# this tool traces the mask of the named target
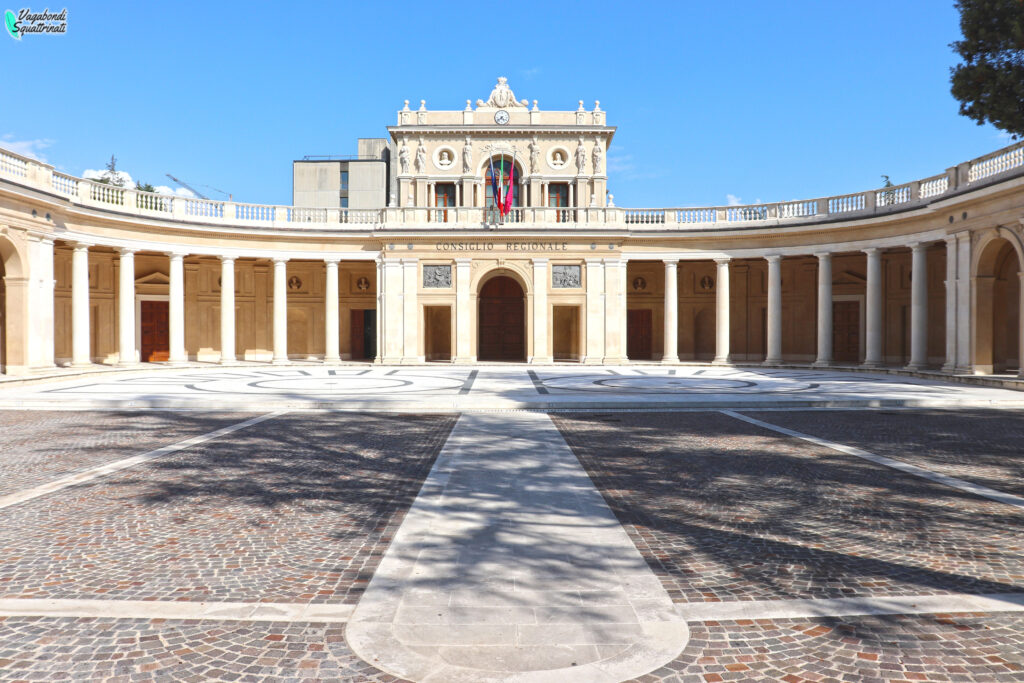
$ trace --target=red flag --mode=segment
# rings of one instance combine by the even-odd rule
[[[515,168],[515,150],[514,152],[513,161],[510,170],[509,175],[508,188],[504,198],[503,215],[507,215],[511,211],[513,196],[514,194],[513,187]]]

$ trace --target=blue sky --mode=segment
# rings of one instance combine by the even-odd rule
[[[384,137],[404,99],[436,109],[462,109],[466,99],[486,98],[497,76],[505,75],[519,98],[538,99],[541,109],[574,109],[581,98],[590,109],[597,98],[617,131],[608,155],[609,185],[618,206],[684,206],[786,200],[853,192],[880,186],[883,173],[898,183],[938,173],[949,166],[1011,143],[1005,134],[962,117],[949,91],[949,67],[957,62],[948,44],[959,38],[959,17],[950,0],[842,3],[818,2],[466,2],[404,3],[70,3],[64,36],[0,37],[0,60],[8,85],[0,107],[0,144],[36,154],[69,174],[102,167],[113,153],[134,179],[165,185],[168,172],[191,184],[224,189],[240,201],[288,204],[291,200],[291,161],[308,154],[354,154],[357,137]]]

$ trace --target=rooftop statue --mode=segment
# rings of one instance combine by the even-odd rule
[[[528,100],[517,101],[513,92],[507,84],[507,77],[499,77],[497,84],[491,93],[489,99],[485,102],[479,99],[477,101],[477,107],[493,107],[501,109],[521,107],[526,108],[528,104]]]

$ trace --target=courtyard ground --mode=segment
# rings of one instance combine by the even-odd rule
[[[1024,667],[1024,394],[1000,389],[871,374],[723,368],[447,367],[405,368],[242,367],[96,376],[2,388],[0,409],[0,680],[674,681],[1023,681]]]

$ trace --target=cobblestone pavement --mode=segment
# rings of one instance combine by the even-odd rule
[[[44,680],[167,681],[229,681],[252,682],[323,680],[392,682],[400,680],[376,669],[355,656],[345,643],[343,624],[273,623],[244,624],[194,620],[185,621],[126,619],[10,618],[0,618],[0,681]]]
[[[107,478],[5,509],[0,534],[0,597],[188,600],[193,601],[356,602],[454,423],[454,417],[344,414],[289,414]]]
[[[916,410],[912,411],[808,411],[742,412],[758,419],[794,430],[859,448],[1016,495],[1024,496],[1024,411],[1010,410]]]
[[[778,681],[796,683],[807,681],[895,682],[924,681],[1018,682],[1024,680],[1024,615],[1000,615],[941,614],[920,616],[863,617],[712,622],[691,624],[691,640],[682,655],[670,664],[637,680],[646,683],[710,683],[718,681]]]
[[[1024,591],[1024,514],[1019,510],[750,425],[721,413],[668,413],[562,414],[555,421],[624,526],[676,602],[933,594],[960,591],[973,594]]]
[[[240,421],[247,415],[188,412],[101,412],[2,410],[0,416],[0,495],[28,488],[57,478],[62,475],[145,452]]]

